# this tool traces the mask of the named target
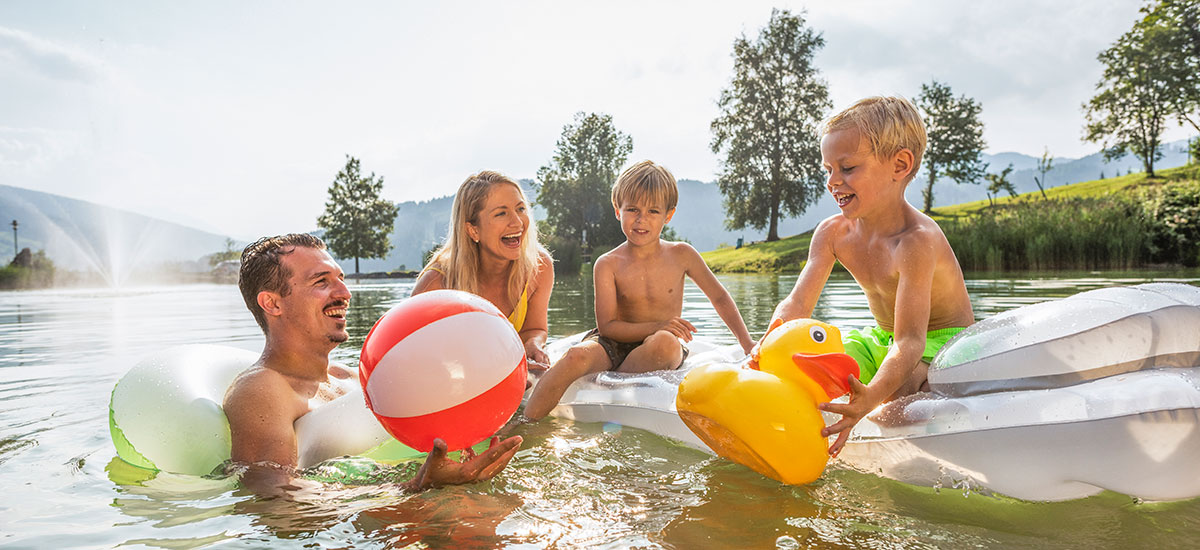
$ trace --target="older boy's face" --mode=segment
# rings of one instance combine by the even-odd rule
[[[832,194],[843,214],[848,217],[857,217],[877,203],[879,197],[893,180],[892,175],[885,163],[881,162],[870,150],[869,143],[855,129],[845,129],[828,133],[822,139],[821,145],[822,161],[827,174],[826,188]]]
[[[650,244],[658,241],[663,227],[673,217],[674,209],[668,210],[663,205],[646,202],[628,202],[621,205],[616,211],[616,216],[620,221],[622,230],[630,244],[637,246]]]

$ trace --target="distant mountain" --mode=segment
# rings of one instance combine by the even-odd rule
[[[386,259],[360,260],[360,267],[364,272],[394,270],[402,266],[411,270],[420,269],[422,253],[440,244],[445,237],[453,198],[448,196],[427,201],[398,203],[399,212],[391,238],[394,248]],[[735,245],[740,237],[746,242],[764,240],[766,230],[727,231],[724,226],[725,213],[717,184],[685,179],[679,181],[679,205],[670,226],[702,252],[724,245]],[[1100,153],[1079,159],[1055,158],[1053,168],[1047,175],[1047,188],[1121,174],[1141,171],[1141,162],[1130,155],[1105,163]],[[983,161],[988,164],[987,172],[998,173],[1011,163],[1015,169],[1009,178],[1020,193],[1038,190],[1034,178],[1039,158],[1014,152],[1006,152],[993,155],[983,154]],[[935,207],[987,199],[984,185],[959,185],[943,177],[934,188]],[[823,219],[838,212],[833,200],[823,200],[810,207],[802,216],[780,220],[780,236],[786,236],[808,231]],[[1187,164],[1186,139],[1164,145],[1164,157],[1156,164],[1156,168],[1168,168]],[[923,205],[921,193],[926,181],[922,176],[910,184],[905,197],[918,208]],[[530,200],[536,200],[532,181],[522,180],[521,184]],[[535,205],[534,219],[545,219],[545,210]],[[353,270],[353,259],[340,261],[344,269]]]
[[[185,265],[175,266],[184,270],[205,271],[210,267],[197,261],[203,256],[224,250],[228,237],[89,202],[22,188],[0,185],[0,228],[11,237],[11,221],[18,220],[18,247],[44,250],[57,266],[71,270],[100,272],[119,282],[139,268],[158,267],[164,262],[179,262]],[[0,238],[0,251],[9,251],[3,246],[12,244],[11,239]],[[0,258],[6,258],[9,254],[1,253]]]

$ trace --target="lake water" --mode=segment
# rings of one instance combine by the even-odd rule
[[[1032,503],[956,489],[917,487],[834,467],[812,486],[785,487],[745,468],[639,430],[552,419],[518,428],[526,443],[507,470],[491,482],[408,495],[386,485],[349,488],[334,486],[301,502],[261,499],[240,489],[233,480],[164,475],[141,483],[115,455],[107,428],[107,405],[113,384],[131,365],[150,353],[185,343],[218,343],[259,351],[264,340],[233,285],[193,285],[115,290],[54,290],[0,293],[0,515],[0,548],[373,548],[396,547],[431,548],[1194,548],[1200,538],[1200,500],[1145,504],[1114,492],[1065,503]],[[1099,287],[1163,280],[1200,284],[1200,272],[1139,272],[1042,276],[976,276],[967,282],[978,317]],[[354,365],[365,333],[383,312],[409,295],[412,281],[357,283],[349,322],[352,339],[334,351],[334,358]],[[721,275],[754,333],[763,329],[775,304],[793,286],[795,275]],[[559,278],[551,304],[551,337],[555,338],[592,328],[591,286],[587,278]],[[871,323],[867,303],[851,279],[833,277],[814,316],[845,328]],[[735,342],[699,291],[688,284],[684,316],[694,322],[701,338],[723,343]]]

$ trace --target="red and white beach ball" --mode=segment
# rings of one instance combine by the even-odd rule
[[[523,395],[526,381],[526,357],[520,337],[507,319],[491,302],[474,294],[453,290],[435,290],[407,299],[387,312],[368,333],[360,357],[360,378],[368,405],[387,431],[402,443],[423,452],[430,451],[435,437],[445,440],[450,451],[467,448],[493,435],[515,412]]]

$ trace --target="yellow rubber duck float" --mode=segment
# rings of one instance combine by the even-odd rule
[[[834,326],[811,319],[797,319],[778,325],[764,337],[755,360],[759,369],[730,365],[706,365],[692,369],[680,384],[676,402],[678,413],[686,425],[717,454],[746,466],[766,476],[787,484],[807,484],[820,477],[828,460],[828,440],[819,433],[825,425],[817,406],[849,392],[847,377],[860,373],[856,361],[844,352],[840,331]]]

